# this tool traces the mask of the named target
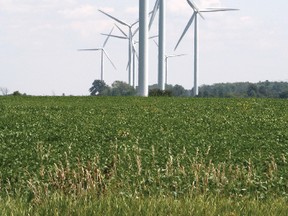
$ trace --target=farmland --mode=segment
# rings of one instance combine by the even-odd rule
[[[288,198],[288,128],[288,101],[272,99],[215,99],[111,97],[0,97],[0,197],[22,197],[33,203],[40,203],[46,198],[55,194],[74,197],[81,197],[91,193],[99,198],[111,194],[116,196],[137,198],[162,197],[180,199],[184,197],[207,196],[219,196],[233,199],[243,198],[261,200],[276,198],[283,199]]]

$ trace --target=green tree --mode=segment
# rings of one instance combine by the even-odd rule
[[[180,85],[178,85],[176,84],[172,89],[172,95],[177,97],[182,96],[186,96],[186,91],[184,87]]]
[[[114,96],[132,96],[136,94],[136,90],[133,87],[126,83],[122,81],[116,81],[114,82],[113,82],[111,91],[111,95]]]
[[[247,92],[248,97],[257,97],[258,93],[258,89],[256,84],[251,84],[253,83],[249,84]]]
[[[279,95],[280,98],[284,99],[288,99],[288,91],[283,91],[285,92],[281,92]]]
[[[105,82],[101,80],[94,80],[93,84],[92,82],[92,87],[89,89],[91,97],[92,96],[101,95],[105,95],[103,93],[109,89],[109,85],[108,87]]]

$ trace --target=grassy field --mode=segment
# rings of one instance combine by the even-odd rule
[[[210,215],[225,214],[260,214],[264,210],[277,215],[287,212],[286,206],[288,195],[288,168],[287,164],[288,154],[288,101],[269,99],[217,99],[110,97],[0,97],[0,211],[6,214],[32,214],[53,214],[45,211],[60,211],[59,214],[76,214],[80,212],[101,211],[101,208],[111,211],[109,215],[125,212],[129,215],[138,212],[144,215],[153,212],[157,206],[160,215],[186,214],[188,208],[192,214],[207,215],[207,208]],[[239,203],[232,206],[228,203]],[[74,212],[69,212],[73,206]]]

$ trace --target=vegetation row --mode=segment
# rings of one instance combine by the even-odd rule
[[[255,200],[288,199],[288,168],[287,163],[288,151],[288,123],[287,100],[271,99],[235,99],[169,98],[154,97],[150,98],[126,97],[0,97],[0,199],[17,198],[38,205],[45,203],[49,197],[53,198],[56,194],[73,199],[89,196],[99,199],[111,196],[136,199],[157,198],[177,199],[201,197],[220,197],[229,199],[250,199]]]

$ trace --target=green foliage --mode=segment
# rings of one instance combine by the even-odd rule
[[[89,89],[90,93],[91,96],[102,95],[103,95],[104,91],[105,93],[109,87],[106,85],[105,81],[99,80],[94,80],[93,84],[92,82],[92,87]]]
[[[22,200],[8,199],[0,200],[0,209],[1,215],[59,215],[125,215],[129,216],[136,215],[167,215],[171,216],[178,215],[182,216],[197,215],[210,216],[221,215],[225,216],[238,215],[249,215],[258,216],[269,215],[286,216],[288,211],[287,200],[278,198],[265,200],[245,199],[232,199],[216,196],[208,196],[186,197],[178,199],[173,197],[152,197],[146,198],[136,197],[125,197],[114,194],[110,194],[103,198],[98,198],[90,194],[84,197],[73,198],[57,194],[41,203],[36,205]]]
[[[236,99],[170,98],[153,97],[149,98],[127,97],[0,97],[0,198],[19,196],[37,204],[57,193],[70,197],[84,197],[88,193],[92,193],[99,198],[104,197],[108,194],[116,194],[122,197],[172,197],[177,198],[193,196],[212,196],[217,195],[231,199],[243,197],[262,200],[275,197],[287,199],[288,191],[287,177],[288,137],[287,125],[288,119],[287,100],[265,99]]]
[[[177,97],[190,96],[190,92],[183,87],[184,86],[178,85],[176,84],[175,86],[166,84],[165,89],[165,91],[160,90],[158,86],[158,84],[154,84],[149,86],[149,96],[169,96]]]
[[[15,91],[11,94],[14,96],[22,96],[22,95],[19,91]],[[23,95],[25,95],[24,93]]]
[[[285,99],[286,98],[287,100],[288,96],[288,91],[284,91],[280,93],[279,96],[280,98]]]
[[[211,85],[204,85],[199,88],[199,96],[202,97],[255,97],[264,98],[262,97],[271,98],[287,98],[285,92],[287,93],[288,91],[288,83],[286,82],[274,82],[264,81],[266,82],[252,83],[247,82],[235,83],[222,83]]]
[[[131,96],[136,95],[136,91],[133,87],[126,83],[121,81],[116,81],[112,84],[111,95],[114,96]]]
[[[171,97],[172,95],[172,91],[168,90],[152,89],[150,89],[149,92],[149,96],[156,97],[164,97],[162,96],[167,97]]]

